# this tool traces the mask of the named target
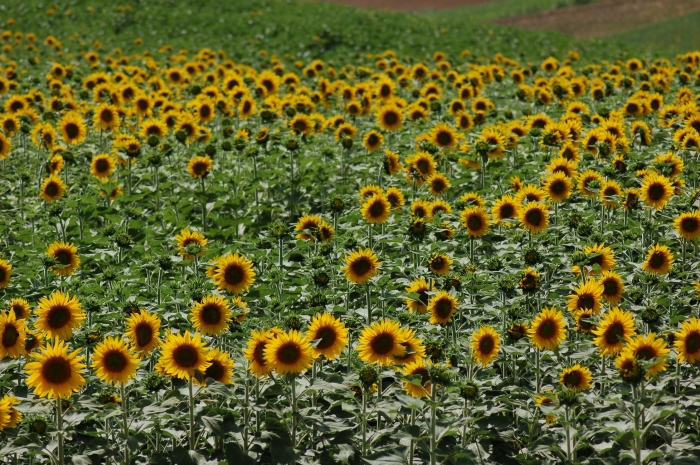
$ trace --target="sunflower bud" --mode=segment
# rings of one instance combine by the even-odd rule
[[[177,141],[183,144],[185,143],[187,138],[187,134],[182,130],[178,130],[175,134],[175,137]]]
[[[346,149],[351,149],[353,146],[353,139],[349,137],[345,136],[340,144]]]
[[[479,389],[477,385],[472,381],[467,380],[460,387],[460,394],[464,399],[472,401],[477,399],[479,395]]]
[[[569,406],[569,407],[577,405],[579,402],[579,397],[577,391],[573,389],[567,388],[562,388],[558,391],[557,395],[560,404],[565,406]]]
[[[358,375],[359,379],[363,386],[364,390],[369,390],[379,379],[379,374],[376,368],[372,365],[363,365],[358,371]]]
[[[163,375],[157,372],[152,372],[145,378],[144,382],[146,389],[150,392],[157,392],[164,388],[168,379]]]
[[[25,422],[28,426],[29,432],[37,434],[41,436],[46,435],[48,428],[48,423],[47,419],[42,416],[37,415],[33,415],[26,418]]]

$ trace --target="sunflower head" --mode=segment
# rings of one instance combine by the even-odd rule
[[[34,389],[35,394],[41,397],[60,399],[71,397],[72,393],[80,390],[85,384],[84,374],[85,366],[81,361],[86,357],[80,355],[78,350],[70,353],[66,342],[59,340],[49,344],[38,353],[33,354],[34,361],[25,364],[25,371],[27,375],[27,385]]]
[[[589,389],[591,386],[592,376],[590,370],[586,367],[582,367],[579,363],[571,367],[563,369],[560,375],[560,383],[567,388],[572,389],[578,392]]]
[[[333,360],[339,357],[342,351],[348,343],[348,329],[341,320],[328,313],[321,313],[314,316],[311,321],[305,336],[312,346],[313,354],[315,358],[323,356],[328,360]]]
[[[348,280],[356,284],[365,284],[373,277],[378,275],[380,271],[379,269],[380,263],[377,257],[371,249],[361,249],[345,256],[346,265],[342,268]]]
[[[475,361],[485,367],[492,363],[498,354],[501,342],[500,335],[491,326],[481,326],[479,330],[473,333],[470,343],[472,350],[472,355]]]
[[[124,339],[110,336],[106,338],[95,347],[91,365],[100,379],[107,384],[125,384],[131,379],[135,377],[138,367],[138,359],[129,347]]]
[[[357,348],[360,358],[367,363],[377,363],[381,365],[393,365],[396,361],[396,357],[405,356],[406,350],[402,343],[405,342],[405,338],[400,328],[399,323],[388,319],[385,319],[374,323],[369,327],[365,327],[359,337],[359,344]]]
[[[280,375],[296,375],[300,374],[309,368],[313,361],[313,351],[309,341],[304,338],[299,331],[292,329],[287,333],[283,333],[274,338],[265,346],[264,353],[266,363]]]
[[[555,350],[566,337],[566,324],[563,315],[555,307],[550,308],[544,308],[531,324],[528,330],[528,335],[539,350]]]
[[[209,367],[210,363],[207,356],[207,349],[206,344],[201,338],[200,334],[196,333],[192,336],[188,331],[183,335],[176,333],[170,333],[161,345],[161,357],[160,361],[162,368],[167,375],[183,379],[189,379],[193,377],[196,371],[203,372]]]

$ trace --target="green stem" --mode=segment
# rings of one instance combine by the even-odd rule
[[[368,451],[367,436],[366,432],[367,430],[367,390],[363,388],[362,391],[362,410],[361,425],[362,439],[362,443],[361,447],[363,456],[367,455]]]
[[[430,465],[436,465],[437,463],[436,451],[437,447],[436,436],[436,420],[437,402],[436,398],[437,394],[437,386],[433,383],[431,386],[431,404],[430,408],[431,412],[430,423]]]
[[[297,432],[297,402],[296,381],[294,376],[290,376],[291,386],[291,391],[292,397],[291,401],[292,413],[292,444],[295,449],[298,442],[296,442]]]
[[[56,416],[56,424],[58,432],[58,465],[64,465],[64,440],[63,423],[62,398],[56,398],[56,407],[57,411]]]
[[[371,298],[371,296],[369,284],[365,284],[366,299],[367,305],[367,322],[368,326],[371,325],[372,319]]]
[[[565,407],[565,425],[566,447],[566,452],[567,462],[571,462],[572,460],[571,442],[570,421],[570,408],[567,404]]]
[[[189,440],[190,450],[196,450],[196,444],[194,414],[194,406],[193,383],[193,379],[191,376],[188,381],[188,389],[189,397],[188,401],[189,407]]]
[[[540,362],[541,356],[541,352],[540,350],[536,348],[535,350],[536,368],[536,393],[540,393],[541,383]]]
[[[120,387],[121,393],[122,411],[124,442],[124,451],[125,465],[129,465],[131,461],[130,460],[130,452],[128,442],[129,429],[128,420],[128,409],[126,391],[125,385],[122,383]]]

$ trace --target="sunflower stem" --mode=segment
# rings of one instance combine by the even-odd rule
[[[206,234],[207,230],[206,211],[206,191],[204,178],[203,175],[200,179],[200,182],[202,194],[202,206],[201,210],[203,230]]]
[[[297,445],[296,439],[297,433],[297,401],[296,382],[296,378],[292,375],[290,377],[291,391],[292,397],[291,401],[292,413],[292,445],[295,449]]]
[[[474,265],[475,241],[473,236],[470,236],[470,264]]]
[[[128,421],[128,407],[127,403],[126,388],[123,382],[120,387],[121,395],[123,423],[124,445],[124,451],[125,465],[130,465],[130,453],[128,441],[129,428]]]
[[[58,465],[64,465],[64,448],[63,425],[63,417],[62,400],[59,396],[56,399],[56,421],[58,445]]]
[[[541,355],[541,351],[535,347],[536,372],[536,393],[540,393],[541,382],[540,363]]]
[[[362,388],[362,410],[361,421],[362,443],[361,447],[362,451],[362,456],[367,455],[367,433],[366,435],[367,427],[367,389]]]
[[[409,465],[413,465],[414,459],[414,457],[415,443],[413,439],[410,440],[409,453]],[[416,410],[412,408],[411,413],[410,420],[410,424],[412,427],[415,426],[416,416]]]
[[[681,365],[680,360],[676,359],[676,365],[675,388],[675,395],[677,399],[679,405],[681,400],[680,395],[680,387]],[[679,433],[680,429],[680,416],[677,414],[674,419],[674,431]]]
[[[566,452],[567,462],[571,462],[572,460],[571,442],[570,421],[570,409],[569,405],[565,405],[565,425],[566,447]]]
[[[437,463],[436,451],[437,447],[436,436],[436,419],[437,403],[436,396],[437,390],[435,384],[431,384],[431,394],[430,417],[430,465],[436,465]]]
[[[128,192],[130,196],[132,193],[132,172],[131,174],[132,168],[132,164],[131,157],[129,157],[128,160],[128,176],[127,174],[128,180]],[[107,193],[107,196],[109,196],[109,193]]]
[[[161,303],[161,295],[162,275],[163,271],[160,267],[158,271],[157,293],[157,304],[160,305]]]
[[[635,435],[633,441],[633,447],[635,455],[635,465],[642,465],[641,452],[641,429],[640,406],[639,397],[638,393],[639,387],[632,385],[633,405],[633,411],[634,421]]]
[[[188,392],[189,396],[188,400],[189,412],[189,442],[190,450],[195,450],[196,448],[195,424],[194,419],[194,406],[193,383],[193,377],[188,378]]]
[[[367,305],[367,324],[371,326],[372,319],[371,298],[370,288],[368,283],[365,284],[365,289]]]
[[[606,370],[606,360],[604,354],[601,358],[601,398],[604,398],[605,394],[605,390],[606,386],[605,382]]]
[[[373,232],[372,223],[368,223],[368,230],[369,248],[372,249],[373,249]]]

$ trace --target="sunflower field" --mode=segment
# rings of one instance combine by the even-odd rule
[[[326,61],[312,55],[259,50],[242,58],[211,48],[146,47],[138,37],[122,48],[105,48],[97,37],[58,37],[22,29],[13,18],[2,18],[0,74],[0,463],[15,464],[520,464],[563,463],[602,464],[700,464],[700,185],[700,51],[666,58],[589,59],[576,48],[540,60],[437,51],[419,56],[383,49]]]

